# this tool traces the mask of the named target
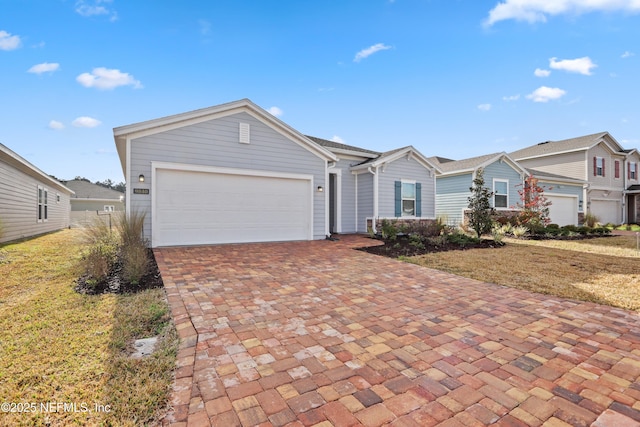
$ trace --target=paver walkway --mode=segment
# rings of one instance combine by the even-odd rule
[[[340,242],[325,241],[155,249],[181,342],[176,378],[171,399],[173,410],[163,421],[164,425],[215,426],[355,426],[480,426],[493,424],[507,426],[640,426],[640,319],[636,313],[590,303],[577,302],[488,284],[351,249],[373,243],[362,236],[342,236]]]

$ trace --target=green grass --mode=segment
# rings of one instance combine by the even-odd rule
[[[171,321],[163,289],[156,289],[132,295],[109,295],[87,296],[76,293],[72,288],[79,271],[77,267],[81,250],[80,235],[77,230],[66,230],[29,240],[0,247],[3,259],[0,266],[0,402],[56,402],[84,404],[91,410],[96,404],[111,408],[109,412],[88,411],[43,413],[0,413],[0,425],[29,426],[62,425],[147,425],[155,420],[166,406],[175,360],[177,341],[175,330]],[[140,360],[133,360],[126,355],[133,339],[151,336],[158,333],[164,336],[153,356]]]

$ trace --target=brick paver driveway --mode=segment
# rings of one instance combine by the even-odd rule
[[[373,242],[360,236],[343,236],[339,242],[324,241],[158,249],[156,254],[181,340],[177,374],[171,399],[174,410],[164,420],[165,425],[228,426],[238,425],[409,426],[543,425],[548,426],[640,426],[640,320],[636,313],[589,303],[582,303],[496,286],[353,250]]]

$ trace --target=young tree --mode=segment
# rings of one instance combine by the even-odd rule
[[[553,203],[544,196],[544,188],[539,185],[539,180],[532,175],[525,178],[524,183],[518,191],[520,198],[520,202],[515,206],[521,211],[518,215],[518,221],[524,225],[528,225],[547,226],[551,221],[549,215],[549,206]],[[547,188],[552,190],[552,187]]]
[[[493,221],[492,217],[494,210],[491,206],[490,199],[493,194],[484,184],[483,170],[479,168],[473,181],[473,185],[470,189],[471,195],[468,199],[469,217],[469,221],[471,228],[476,232],[478,239],[481,235],[491,231]]]

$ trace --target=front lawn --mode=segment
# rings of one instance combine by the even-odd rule
[[[633,310],[640,310],[640,259],[636,247],[636,236],[615,236],[576,241],[533,241],[509,240],[504,247],[491,249],[470,249],[461,254],[457,251],[432,253],[419,256],[402,258],[407,261],[428,267],[483,281],[526,290],[586,301],[590,301]]]
[[[166,406],[175,360],[177,341],[162,288],[131,294],[118,295],[110,294],[90,296],[74,292],[74,281],[80,273],[76,266],[81,250],[79,230],[66,230],[26,241],[0,247],[0,367],[0,402],[14,403],[10,409],[22,412],[0,413],[0,425],[31,426],[60,425],[147,425],[154,422]],[[156,352],[149,358],[138,360],[128,358],[127,349],[133,339],[159,334],[164,336]]]

